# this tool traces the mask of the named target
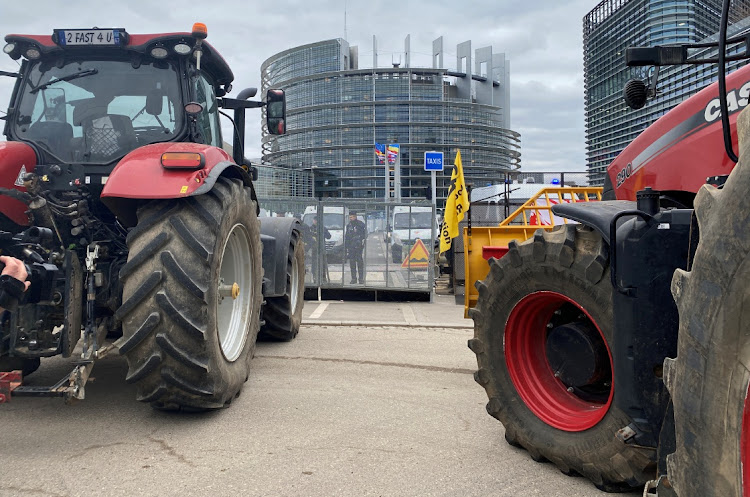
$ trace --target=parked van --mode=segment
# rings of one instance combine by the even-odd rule
[[[390,241],[392,260],[395,263],[401,264],[417,239],[421,239],[428,249],[431,250],[430,241],[433,235],[433,228],[436,237],[439,229],[432,207],[424,206],[393,206],[388,232],[386,236],[386,241]]]

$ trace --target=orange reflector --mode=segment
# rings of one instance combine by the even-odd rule
[[[174,168],[179,169],[199,169],[205,166],[205,160],[203,155],[199,153],[179,152],[167,152],[162,154],[161,159],[161,163],[164,168],[170,169]]]
[[[194,23],[192,30],[192,35],[197,38],[203,39],[207,37],[207,28],[205,24],[203,23]]]

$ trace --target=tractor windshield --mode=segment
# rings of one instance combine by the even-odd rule
[[[43,61],[34,63],[27,74],[13,125],[14,134],[17,139],[32,142],[49,155],[62,163],[79,163],[106,164],[118,159],[138,147],[151,143],[169,141],[181,132],[183,121],[183,114],[180,81],[176,67],[168,61],[145,61],[138,65],[128,60],[109,60],[71,60],[61,65]]]

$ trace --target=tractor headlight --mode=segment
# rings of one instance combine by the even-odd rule
[[[16,48],[16,44],[14,43],[8,43],[4,46],[3,51],[6,54],[11,54]]]
[[[151,49],[150,53],[153,58],[159,59],[163,59],[167,57],[168,53],[167,49],[163,47],[155,47]]]
[[[176,53],[180,55],[185,55],[189,54],[192,49],[190,46],[184,43],[177,43],[173,48]]]
[[[35,60],[39,58],[40,58],[41,54],[40,50],[36,47],[31,46],[27,49],[24,55],[27,59],[31,60]]]

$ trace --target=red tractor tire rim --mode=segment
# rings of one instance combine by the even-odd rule
[[[569,391],[563,383],[556,378],[547,358],[545,348],[547,326],[555,311],[565,304],[571,304],[578,308],[594,325],[607,351],[611,371],[612,355],[600,328],[588,312],[579,304],[565,295],[549,291],[541,291],[528,295],[518,302],[511,312],[505,327],[504,350],[507,368],[512,382],[526,406],[541,420],[552,427],[565,431],[574,432],[583,431],[593,427],[604,418],[612,402],[615,382],[611,382],[607,401],[603,403],[586,401]]]

